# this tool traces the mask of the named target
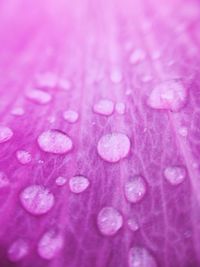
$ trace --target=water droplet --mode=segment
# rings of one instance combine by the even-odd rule
[[[29,212],[34,215],[39,215],[47,213],[53,207],[55,200],[54,196],[53,194],[49,192],[49,190],[44,187],[40,185],[32,185],[27,187],[21,192],[20,196],[20,200],[23,207]]]
[[[25,112],[23,108],[21,107],[16,107],[11,110],[11,114],[16,116],[20,116],[24,115]]]
[[[141,49],[137,49],[131,53],[130,58],[130,60],[129,58],[131,64],[137,64],[145,59],[146,56],[144,51]]]
[[[166,179],[169,183],[173,185],[177,185],[183,182],[186,177],[186,169],[184,167],[178,166],[169,166],[164,169],[164,175]]]
[[[30,162],[31,162],[32,158],[31,154],[27,151],[23,150],[19,150],[16,152],[16,156],[18,160],[21,164],[26,164]]]
[[[94,103],[93,110],[94,112],[99,114],[102,115],[108,116],[112,114],[114,110],[114,105],[113,101],[106,99],[103,99],[99,100],[95,105]]]
[[[147,249],[142,247],[134,247],[129,250],[128,263],[129,261],[129,267],[157,267],[157,265],[155,259]]]
[[[178,131],[178,132],[181,136],[186,137],[188,134],[188,128],[183,126],[179,128]]]
[[[130,150],[130,141],[128,137],[124,134],[122,133],[118,133],[114,132],[114,133],[103,135],[98,142],[97,149],[99,156],[103,159],[109,162],[113,162],[111,163],[117,162],[127,156]]]
[[[53,231],[48,231],[43,235],[38,244],[37,250],[39,255],[44,259],[49,260],[53,259],[59,252],[62,248],[64,243],[63,237],[62,236],[57,234]]]
[[[77,194],[82,192],[86,190],[89,186],[90,182],[89,182],[88,178],[87,178],[83,176],[75,176],[71,178],[70,177],[69,184],[70,189],[73,193],[77,193]]]
[[[27,255],[28,251],[28,245],[24,240],[20,239],[19,239],[15,241],[10,245],[10,247],[8,249],[8,257],[11,261],[16,262],[21,260],[22,259]]]
[[[122,75],[120,71],[121,70],[115,69],[111,72],[110,78],[113,83],[120,83],[122,80]]]
[[[107,236],[111,236],[117,233],[122,226],[123,224],[123,218],[122,216],[115,208],[111,207],[106,207],[102,208],[98,215],[97,220],[97,224],[99,229],[102,234]]]
[[[136,176],[131,179],[131,180],[126,182],[124,188],[125,197],[126,197],[128,201],[132,203],[136,203],[141,200],[144,196],[146,192],[147,188],[146,187],[146,182],[145,182],[143,177],[141,176]]]
[[[186,98],[186,90],[184,86],[179,82],[176,80],[169,80],[171,81],[166,81],[157,85],[151,92],[148,98],[147,103],[151,108],[158,109],[167,109],[173,111],[178,111],[185,104]]]
[[[52,96],[48,93],[44,91],[37,89],[32,89],[28,91],[27,90],[26,97],[32,101],[37,103],[40,104],[46,104],[50,102],[52,98]]]
[[[55,183],[59,186],[63,186],[67,181],[67,179],[65,177],[61,176],[60,176],[56,178]]]
[[[2,188],[8,186],[10,182],[9,181],[7,175],[2,171],[0,171],[0,188]]]
[[[43,151],[50,153],[59,154],[63,154],[67,153],[72,149],[73,145],[72,140],[64,133],[60,131],[56,130],[47,130],[40,135],[37,140],[38,142],[38,144]]]
[[[11,139],[13,135],[13,131],[8,127],[1,125],[0,126],[0,143],[3,143]]]
[[[125,104],[122,102],[118,102],[117,104],[116,102],[115,108],[116,112],[121,115],[123,115],[125,112]]]
[[[135,218],[131,218],[129,219],[128,219],[127,223],[130,230],[134,231],[134,232],[138,230],[139,228],[138,222],[137,222]]]
[[[77,121],[79,117],[79,115],[76,111],[72,110],[66,110],[68,111],[64,111],[63,114],[63,118],[70,123],[73,123],[77,122]]]

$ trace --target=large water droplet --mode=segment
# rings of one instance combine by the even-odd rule
[[[121,115],[123,115],[125,112],[125,104],[122,102],[118,102],[117,104],[116,102],[115,108],[116,112]]]
[[[64,243],[63,237],[62,236],[57,234],[53,231],[48,231],[43,235],[38,244],[37,251],[38,249],[38,253],[43,259],[50,260],[54,258],[62,248]]]
[[[16,156],[18,160],[21,164],[29,164],[27,163],[31,162],[32,158],[31,154],[27,151],[23,150],[19,150],[16,152]]]
[[[100,139],[97,146],[97,150],[100,157],[105,160],[112,163],[117,162],[127,156],[130,150],[130,141],[128,137],[124,134],[122,133],[118,133],[114,132],[114,133],[103,135]]]
[[[90,182],[89,182],[88,178],[87,178],[83,176],[75,176],[71,178],[70,177],[69,184],[70,189],[73,193],[77,193],[77,194],[82,192],[86,190],[89,186]]]
[[[126,182],[124,186],[124,189],[125,195],[128,201],[132,203],[136,203],[141,200],[144,196],[146,192],[146,182],[145,182],[143,177],[141,176],[136,176],[131,179],[131,180]]]
[[[0,126],[0,143],[3,143],[11,139],[13,135],[13,131],[8,127],[1,125]]]
[[[72,110],[68,110],[63,112],[63,117],[66,121],[70,123],[74,123],[77,122],[77,121],[79,117],[79,115],[76,111]]]
[[[32,101],[33,101],[39,104],[46,104],[50,102],[52,98],[52,96],[48,93],[44,91],[37,89],[32,89],[28,91],[27,90],[26,97]]]
[[[55,199],[53,194],[49,192],[49,190],[44,187],[40,185],[32,185],[27,187],[21,192],[20,196],[20,200],[22,205],[26,210],[32,214],[37,215],[39,215],[47,213],[53,207],[55,200]]]
[[[147,249],[142,247],[134,247],[129,250],[128,260],[129,264],[129,267],[157,267],[157,265],[155,259]]]
[[[10,246],[8,249],[8,253],[7,251],[8,257],[9,259],[14,262],[20,261],[22,259],[27,255],[28,251],[29,247],[28,249],[28,244],[23,240],[21,239],[17,239],[19,240],[14,241]]]
[[[186,169],[184,167],[180,166],[169,166],[164,169],[164,175],[166,179],[169,183],[173,185],[177,185],[181,183],[185,180],[186,176]]]
[[[94,103],[93,110],[94,112],[99,114],[102,115],[108,116],[112,114],[114,110],[114,105],[113,101],[106,99],[103,99],[99,100],[95,105]]]
[[[123,218],[122,216],[115,208],[111,207],[106,207],[102,208],[98,215],[97,220],[97,224],[99,229],[102,234],[107,236],[111,236],[117,233],[122,226],[123,224]]]
[[[6,174],[2,171],[0,171],[0,188],[3,188],[9,185],[10,183],[8,178]]]
[[[37,140],[39,145],[42,150],[49,153],[62,154],[68,153],[72,148],[73,146],[72,140],[63,132],[56,130],[47,130],[40,135]]]
[[[61,176],[60,176],[56,178],[55,183],[59,186],[63,186],[67,181],[67,179],[65,177]]]
[[[187,93],[185,87],[177,80],[168,80],[157,85],[151,92],[148,98],[147,103],[151,108],[156,109],[167,109],[173,111],[177,111],[181,108],[182,108],[185,103],[187,95]]]

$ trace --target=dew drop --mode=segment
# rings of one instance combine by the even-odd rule
[[[134,247],[129,250],[128,260],[129,264],[129,267],[157,267],[157,265],[155,259],[151,253],[145,248],[141,247]]]
[[[11,139],[13,135],[13,131],[8,127],[1,125],[0,126],[0,143],[3,143]]]
[[[86,190],[89,186],[90,182],[89,182],[88,178],[87,178],[83,176],[75,176],[71,178],[70,177],[69,183],[69,187],[71,191],[72,192],[77,194],[81,193]]]
[[[179,111],[180,107],[181,109],[185,103],[186,99],[186,90],[184,86],[177,80],[170,80],[161,83],[156,86],[151,92],[148,98],[147,103],[151,108],[156,109],[165,109],[173,111]]]
[[[117,162],[127,156],[130,150],[130,141],[128,137],[125,134],[121,133],[114,132],[114,133],[103,135],[99,140],[97,146],[97,150],[100,157],[105,160],[112,163]]]
[[[164,169],[164,175],[166,179],[170,184],[175,185],[181,184],[185,179],[186,177],[186,169],[184,167],[178,166],[169,166]]]
[[[125,104],[122,102],[118,102],[117,104],[116,102],[115,108],[116,112],[121,115],[123,115],[125,112]]]
[[[73,145],[72,140],[63,132],[56,130],[46,130],[48,131],[44,131],[37,139],[39,147],[44,151],[50,153],[59,154],[63,154],[67,153],[72,149]]]
[[[16,156],[18,160],[21,164],[29,164],[27,163],[31,162],[32,158],[31,154],[27,151],[23,150],[19,150],[16,152]]]
[[[112,114],[114,110],[114,105],[113,101],[106,99],[103,99],[99,100],[95,105],[94,103],[93,110],[94,112],[99,114],[102,115],[108,116]]]
[[[20,261],[22,259],[27,255],[28,251],[28,245],[24,240],[20,239],[19,239],[15,241],[10,245],[10,247],[8,249],[8,253],[7,251],[8,257],[9,259],[14,262]]]
[[[20,197],[20,199],[21,203],[25,210],[34,215],[41,215],[47,213],[53,207],[55,200],[54,196],[53,194],[49,192],[49,190],[42,186],[38,185],[32,185],[27,187],[21,192]]]
[[[23,108],[21,107],[16,107],[11,110],[11,114],[16,116],[20,116],[24,115],[25,112]]]
[[[131,64],[137,64],[144,60],[146,56],[144,51],[141,49],[137,49],[131,53],[130,58],[129,60]]]
[[[103,235],[110,236],[115,235],[123,225],[123,218],[122,216],[115,208],[111,207],[105,207],[103,208],[102,208],[97,217],[97,224],[100,231]]]
[[[32,89],[28,91],[27,90],[26,96],[28,99],[36,103],[41,104],[46,104],[50,102],[52,98],[52,96],[48,93],[44,91],[37,89]]]
[[[132,230],[134,232],[138,230],[139,228],[138,222],[137,222],[135,218],[131,218],[129,219],[128,219],[127,223],[130,230]]]
[[[110,78],[113,83],[120,83],[122,80],[122,75],[120,71],[121,70],[115,69],[111,72]]]
[[[61,176],[60,176],[56,178],[55,183],[59,186],[64,186],[62,185],[66,184],[67,180],[65,177]]]
[[[57,234],[53,231],[49,231],[45,233],[39,241],[37,249],[38,253],[42,259],[50,260],[54,258],[59,252],[62,248],[64,243],[63,237],[62,236]]]
[[[181,136],[186,137],[188,134],[188,128],[183,126],[179,128],[178,131],[178,132]]]
[[[126,182],[124,186],[124,190],[125,196],[129,202],[133,203],[137,203],[138,202],[143,198],[147,190],[146,186],[146,182],[145,182],[143,177],[141,176],[136,176],[131,179],[131,180]]]
[[[74,123],[77,122],[77,121],[79,117],[79,115],[76,111],[72,110],[68,110],[63,112],[63,117],[66,121],[70,123]]]
[[[0,171],[0,188],[2,188],[7,187],[10,183],[6,174],[2,171]]]

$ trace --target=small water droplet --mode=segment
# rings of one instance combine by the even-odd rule
[[[76,111],[72,110],[68,110],[63,112],[63,117],[66,121],[70,123],[74,123],[77,122],[77,121],[79,117],[79,115]]]
[[[123,225],[123,218],[122,216],[115,208],[111,207],[106,207],[102,208],[98,215],[97,220],[97,224],[100,231],[103,235],[110,236],[115,235]]]
[[[120,83],[122,80],[122,75],[119,69],[114,69],[111,73],[110,78],[113,83]]]
[[[20,116],[24,115],[25,112],[23,108],[21,107],[16,107],[11,110],[11,114],[16,116]]]
[[[71,178],[70,177],[69,184],[70,190],[74,193],[81,193],[86,190],[89,186],[90,182],[89,182],[88,178],[87,178],[83,176],[75,176]]]
[[[21,203],[25,210],[34,215],[39,215],[47,213],[53,207],[55,200],[54,196],[53,194],[49,192],[49,190],[44,187],[40,185],[32,185],[27,187],[21,192],[20,197],[20,199]]]
[[[137,49],[135,50],[131,53],[130,58],[129,60],[131,64],[137,64],[144,60],[146,56],[144,51],[141,49]]]
[[[67,179],[65,177],[61,176],[60,176],[56,178],[55,183],[59,186],[63,186],[67,181]]]
[[[38,253],[43,259],[50,260],[54,258],[59,252],[62,248],[64,243],[63,237],[62,236],[57,234],[53,231],[49,231],[45,233],[39,241],[37,249]]]
[[[27,151],[23,150],[19,150],[16,152],[16,156],[18,160],[21,164],[29,164],[27,163],[31,162],[32,158],[31,154]]]
[[[27,255],[28,251],[28,245],[24,240],[20,239],[19,239],[15,241],[10,245],[10,247],[8,249],[8,257],[12,262],[16,262],[21,260],[22,259]]]
[[[129,264],[129,267],[157,267],[157,263],[156,263],[155,259],[147,249],[142,247],[134,247],[129,250],[128,260]]]
[[[115,108],[116,112],[121,115],[123,115],[125,112],[125,104],[122,102],[118,102],[117,104],[116,102]]]
[[[37,89],[32,89],[28,91],[27,90],[26,96],[28,99],[36,103],[41,104],[46,104],[50,102],[52,98],[52,96],[48,93],[44,91]]]
[[[8,127],[1,125],[0,126],[0,143],[3,143],[11,139],[13,135],[13,131]]]
[[[0,171],[0,188],[2,188],[7,187],[10,183],[6,174],[2,171]]]
[[[97,146],[97,150],[100,157],[105,160],[112,163],[117,162],[127,156],[130,150],[130,146],[131,146],[129,138],[125,134],[121,133],[114,132],[114,133],[103,135],[99,140]]]
[[[186,177],[186,169],[184,167],[180,166],[169,166],[164,169],[164,175],[166,179],[170,184],[175,185],[181,184],[185,179]]]
[[[127,223],[130,230],[134,231],[134,232],[138,230],[139,228],[138,222],[137,222],[135,218],[131,218],[129,219],[128,219]]]
[[[171,81],[166,81],[157,85],[151,92],[148,98],[147,103],[151,108],[156,109],[167,109],[173,111],[178,111],[185,104],[186,98],[186,90],[185,88],[179,81],[175,80],[169,80]]]
[[[129,202],[134,203],[136,203],[142,199],[143,199],[144,196],[147,190],[146,186],[146,182],[145,182],[143,177],[141,176],[136,176],[131,179],[131,180],[126,182],[124,186],[124,190],[125,196]]]
[[[72,150],[73,145],[72,140],[63,132],[56,130],[46,130],[48,131],[44,131],[37,139],[39,147],[44,151],[50,153],[59,154],[63,154],[67,153]]]
[[[94,112],[99,114],[102,115],[108,116],[112,114],[114,110],[114,105],[113,101],[112,101],[108,99],[103,99],[99,100],[95,105],[94,103],[93,110]]]
[[[188,128],[183,126],[179,128],[178,131],[178,132],[181,136],[186,137],[188,134]]]

